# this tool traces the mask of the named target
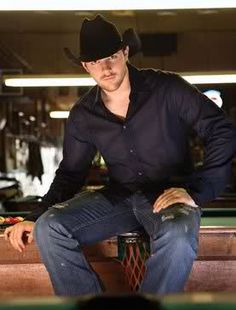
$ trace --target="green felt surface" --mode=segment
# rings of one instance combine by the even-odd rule
[[[70,301],[60,303],[56,302],[55,303],[51,302],[47,303],[41,302],[43,303],[38,303],[27,301],[29,302],[10,302],[4,303],[6,302],[0,302],[0,310],[26,310],[30,309],[35,310],[97,310],[98,308],[95,303],[93,308],[82,305],[79,301],[72,300]],[[149,307],[149,303],[145,310],[155,309],[158,310],[236,310],[236,302],[201,302],[174,302],[158,301],[153,303]],[[127,309],[132,309],[130,306],[135,306],[133,309],[136,309],[137,303],[131,304],[133,303],[127,303]],[[107,300],[103,299],[104,305],[101,309],[112,309],[106,305],[106,301]],[[119,301],[117,299],[117,307],[112,306],[114,310],[119,308]],[[124,306],[124,302],[121,302],[120,306]],[[101,304],[99,302],[100,306],[101,308]]]
[[[202,217],[201,220],[201,226],[215,226],[232,227],[236,227],[236,216],[232,216],[227,217],[226,216],[222,217]]]
[[[206,208],[208,209],[204,209],[202,214],[201,221],[201,226],[228,226],[232,227],[235,226],[236,228],[236,208],[235,210],[231,208]],[[14,217],[18,216],[22,216],[22,217],[26,216],[29,212],[8,212],[4,213],[0,213],[0,216],[6,216],[4,217],[10,216]]]
[[[21,216],[23,217],[30,213],[31,212],[23,211],[19,211],[17,212],[0,212],[0,216],[7,217],[9,216],[14,217]]]

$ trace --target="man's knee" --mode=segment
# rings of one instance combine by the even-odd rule
[[[198,255],[197,254],[198,246],[198,230],[192,229],[193,228],[189,226],[191,225],[186,223],[183,226],[170,230],[169,235],[170,233],[170,238],[172,239],[172,243],[177,252],[182,253],[187,253],[192,254],[194,256]],[[178,226],[178,225],[179,224],[175,225]]]
[[[41,241],[46,242],[50,235],[52,235],[51,232],[54,231],[60,232],[62,224],[61,221],[60,216],[58,216],[57,211],[52,209],[51,209],[46,212],[40,217],[38,219],[35,224],[34,231],[34,237],[37,243],[40,243]]]
[[[190,246],[195,251],[197,251],[198,241],[198,236],[200,224],[200,218],[198,210],[192,210],[188,208],[181,208],[181,212],[173,210],[175,212],[169,212],[162,215],[161,231],[158,233],[160,237],[162,235],[166,242],[175,247],[181,249],[187,248]]]

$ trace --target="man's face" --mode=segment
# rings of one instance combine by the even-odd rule
[[[123,81],[127,72],[127,68],[126,63],[128,59],[128,46],[126,49],[117,51],[116,53],[108,57],[94,61],[88,62],[82,62],[82,64],[85,69],[94,79],[101,88],[105,91],[111,92],[116,90],[119,88]]]

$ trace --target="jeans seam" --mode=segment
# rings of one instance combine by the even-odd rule
[[[128,210],[124,211],[114,214],[116,215],[111,215],[107,216],[107,215],[103,217],[99,218],[99,220],[93,221],[88,222],[83,224],[80,224],[76,226],[72,229],[71,230],[72,234],[73,233],[79,230],[80,229],[96,224],[102,221],[107,218],[108,218],[108,219],[118,215],[120,215],[128,212],[126,211]]]

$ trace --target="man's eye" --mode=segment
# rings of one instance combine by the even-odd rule
[[[91,65],[94,65],[98,62],[95,61],[90,62]]]

